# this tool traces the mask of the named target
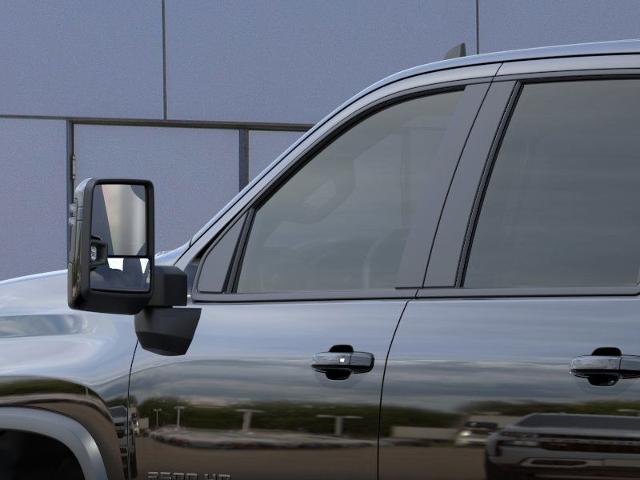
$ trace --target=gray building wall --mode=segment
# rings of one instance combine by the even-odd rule
[[[156,250],[167,250],[183,243],[205,223],[238,191],[238,132],[230,129],[191,128],[96,125],[78,125],[75,130],[75,154],[78,159],[77,178],[96,177],[118,177],[145,178],[151,180],[154,184],[156,219]]]
[[[136,176],[150,178],[156,183],[158,210],[158,248],[170,248],[184,242],[251,178],[274,159],[309,126],[360,89],[398,70],[441,59],[445,51],[463,40],[472,53],[555,44],[639,37],[640,2],[633,0],[421,0],[284,0],[229,2],[205,0],[113,0],[109,2],[80,0],[7,0],[0,3],[0,220],[0,279],[65,267],[66,251],[66,202],[74,181],[70,173],[71,157],[76,155],[76,181],[88,176]]]

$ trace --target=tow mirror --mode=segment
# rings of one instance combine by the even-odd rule
[[[106,313],[135,314],[142,310],[150,301],[153,293],[154,253],[154,200],[152,183],[145,180],[87,179],[76,188],[73,203],[70,208],[71,237],[68,270],[68,303],[71,308]]]
[[[154,199],[152,182],[143,180],[86,179],[76,189],[70,211],[71,236],[68,271],[68,303],[71,308],[102,313],[135,314],[135,328],[140,345],[145,349],[161,355],[182,355],[186,353],[193,339],[201,312],[200,308],[172,308],[187,305],[187,275],[175,266],[154,266]]]

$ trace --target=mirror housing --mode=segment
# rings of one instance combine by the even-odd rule
[[[102,313],[135,314],[142,310],[150,301],[153,293],[154,249],[154,199],[152,182],[145,180],[117,179],[87,179],[79,184],[74,193],[74,200],[70,208],[71,239],[68,266],[68,303],[71,308]]]
[[[68,305],[74,309],[103,313],[135,314],[135,328],[139,343],[146,350],[162,355],[182,355],[187,352],[196,330],[201,312],[201,308],[172,308],[187,305],[187,275],[175,266],[154,266],[154,199],[152,183],[146,180],[86,179],[76,189],[70,211],[71,236],[68,269]]]
[[[175,306],[185,306],[187,302],[187,276],[183,271],[174,266],[157,266],[154,271],[155,275],[155,283],[153,296],[149,302],[134,318],[135,329],[138,340],[143,349],[160,355],[169,356],[183,355],[187,352],[195,333],[201,312],[201,308],[171,308]]]

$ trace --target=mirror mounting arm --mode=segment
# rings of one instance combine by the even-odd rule
[[[174,266],[155,266],[153,271],[155,282],[152,297],[145,307],[161,307],[186,306],[187,302],[187,276],[185,272]]]
[[[139,343],[144,349],[157,354],[167,356],[185,355],[193,339],[200,316],[201,308],[146,307],[134,316],[135,330]]]
[[[141,346],[145,349],[154,353],[167,356],[184,355],[187,351],[194,336],[201,312],[201,308],[172,308],[176,306],[184,306],[187,302],[187,277],[186,273],[174,266],[155,266],[154,271],[155,284],[152,297],[148,304],[135,316],[135,330]]]

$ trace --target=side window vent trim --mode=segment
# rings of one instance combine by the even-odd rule
[[[255,217],[256,209],[254,206],[247,211],[243,226],[236,247],[225,285],[224,293],[234,293],[236,292],[241,270],[247,243],[247,240],[252,228],[254,219]]]
[[[237,255],[237,250],[241,244],[242,236],[246,227],[248,215],[246,211],[230,222],[223,230],[211,243],[204,252],[198,263],[191,294],[193,301],[204,295],[219,294],[226,292],[233,272],[234,261]],[[226,235],[234,229],[238,222],[242,222],[242,228],[235,242],[231,256],[231,260],[228,265],[222,285],[221,292],[217,292],[205,290],[200,290],[202,272],[209,256],[218,246],[224,239]]]

